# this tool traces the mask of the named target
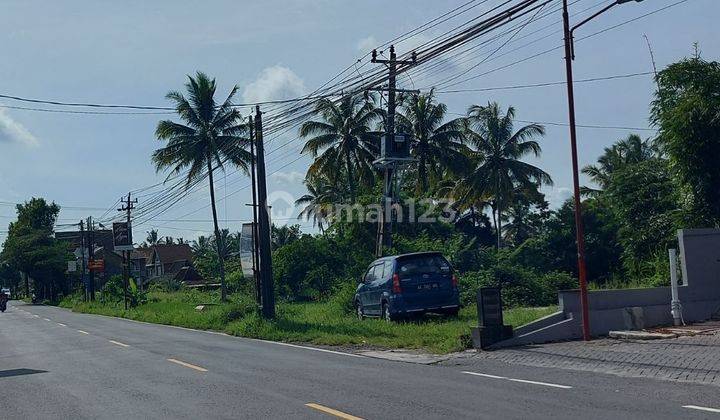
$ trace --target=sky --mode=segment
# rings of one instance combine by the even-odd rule
[[[237,101],[243,103],[296,97],[310,92],[375,47],[466,2],[466,0],[369,0],[161,1],[67,1],[3,0],[0,16],[0,94],[59,101],[167,106],[166,93],[182,89],[188,75],[200,70],[217,79],[219,96],[225,96],[235,84],[239,87]],[[128,192],[162,182],[167,174],[156,172],[150,160],[151,152],[162,145],[153,135],[157,122],[173,115],[96,115],[30,111],[8,107],[62,108],[29,104],[0,98],[0,242],[6,235],[6,225],[15,218],[13,204],[41,196],[62,206],[59,224],[74,223],[90,215],[97,217],[117,214],[117,200]],[[653,68],[644,34],[650,40],[658,69],[693,53],[696,41],[704,58],[715,61],[720,54],[719,2],[715,0],[692,0],[585,39],[581,38],[672,4],[679,0],[648,0],[620,5],[577,31],[575,80],[648,72]],[[550,173],[555,184],[544,192],[554,208],[570,196],[572,181],[565,86],[556,86],[438,94],[438,99],[447,104],[451,119],[471,105],[493,101],[516,108],[518,124],[528,121],[542,122],[548,131],[541,141],[543,155],[528,160]],[[580,165],[592,164],[607,146],[631,133],[653,137],[647,114],[655,85],[650,75],[576,84],[577,123],[584,125],[625,128],[580,128],[578,133]],[[564,81],[563,51],[554,50],[517,64],[510,64],[562,44],[559,10],[521,31],[502,48],[472,61],[447,62],[443,68],[477,77],[447,89],[481,89]],[[305,192],[302,182],[311,157],[298,157],[303,142],[294,131],[267,140],[268,190],[276,224],[298,223],[311,232],[313,223],[295,220],[299,210],[287,205]],[[141,242],[149,229],[158,229],[160,235],[192,239],[212,231],[208,188],[200,188],[163,214],[134,224],[135,242]],[[215,187],[221,200],[217,206],[222,226],[237,231],[243,221],[251,220],[249,178],[232,170],[216,175]],[[501,0],[481,0],[468,12],[396,46],[400,54],[499,4]],[[433,78],[423,78],[419,68],[417,79],[401,78],[401,87],[425,89],[433,85]],[[571,15],[593,6],[594,10],[611,0],[578,0],[571,5]],[[140,210],[152,197],[140,194],[137,206]],[[553,0],[545,10],[556,8],[560,0]],[[531,34],[532,29],[548,25],[546,30]],[[574,15],[577,20],[591,12]]]

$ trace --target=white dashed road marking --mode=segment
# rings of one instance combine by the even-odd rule
[[[129,345],[113,340],[108,340],[109,342],[125,348],[130,347]]]
[[[89,335],[89,333],[85,331],[81,330],[77,330],[78,332],[84,334]]]
[[[690,405],[681,406],[684,408],[698,410],[708,412],[716,413],[720,413],[720,409],[718,408],[714,408],[706,407],[691,405]]]
[[[202,372],[207,372],[207,369],[185,362],[176,359],[170,358],[168,358],[167,361],[186,367],[192,369]]]

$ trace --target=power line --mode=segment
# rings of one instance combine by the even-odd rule
[[[464,93],[469,92],[480,92],[502,90],[522,89],[561,85],[565,85],[567,81],[557,81],[555,82],[545,82],[532,84],[518,85],[514,85],[495,87],[471,89],[441,90],[434,92],[440,94]],[[574,83],[584,83],[630,78],[655,74],[651,71],[639,72],[627,74],[581,79],[575,80]]]
[[[603,129],[626,130],[649,131],[658,131],[651,128],[647,128],[624,126],[611,125],[591,124],[576,124],[577,127],[592,129]],[[530,124],[552,125],[555,126],[568,126],[568,123],[556,122],[541,121],[535,120],[527,120],[515,119],[514,121]],[[459,116],[467,116],[467,114],[460,113],[454,112],[448,112],[448,114]]]

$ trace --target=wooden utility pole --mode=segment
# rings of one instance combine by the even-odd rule
[[[264,151],[262,121],[262,115],[259,105],[256,106],[255,127],[255,135],[257,155],[257,195],[258,229],[259,263],[261,284],[262,312],[263,317],[270,319],[275,317],[275,301],[272,269],[270,239],[270,225],[267,201],[266,175],[264,157]]]

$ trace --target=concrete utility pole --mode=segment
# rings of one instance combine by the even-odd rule
[[[270,229],[269,214],[267,202],[266,173],[265,169],[263,136],[262,121],[262,115],[259,105],[256,106],[255,129],[255,135],[257,155],[257,193],[258,229],[259,263],[261,284],[262,312],[263,317],[271,319],[275,317],[275,303],[270,242]]]
[[[381,146],[381,156],[374,164],[384,171],[383,188],[383,199],[376,253],[378,257],[382,256],[384,248],[392,248],[392,225],[393,213],[392,209],[397,193],[394,187],[394,180],[399,162],[407,159],[394,159],[393,152],[396,144],[395,140],[396,130],[395,126],[396,92],[416,92],[418,91],[400,90],[396,88],[397,65],[411,66],[416,63],[415,53],[412,60],[397,60],[394,45],[390,45],[390,59],[378,59],[376,50],[372,51],[371,63],[381,63],[386,65],[388,69],[388,88],[376,88],[368,90],[387,91],[387,112],[386,121],[385,144]],[[383,156],[382,150],[388,154]]]
[[[94,261],[94,221],[92,220],[92,216],[87,218],[88,239],[87,243],[88,251],[88,258],[90,262]],[[89,263],[89,272],[87,288],[88,297],[90,301],[95,301],[95,287],[94,270]]]
[[[80,219],[80,238],[81,260],[81,282],[84,293],[83,298],[84,296],[84,301],[88,301],[87,285],[86,280],[85,249],[85,236],[84,221]]]
[[[123,271],[124,305],[126,311],[128,308],[128,293],[130,253],[132,251],[123,250],[123,260],[124,264]],[[126,211],[126,216],[127,228],[129,237],[132,238],[131,229],[131,212],[134,208],[134,204],[138,202],[137,199],[131,201],[131,194],[129,191],[125,202],[121,196],[121,202],[124,204],[117,211]],[[130,239],[130,244],[132,244],[132,240]]]
[[[253,221],[252,231],[253,249],[253,255],[252,259],[253,263],[253,278],[255,282],[256,301],[258,305],[262,305],[262,300],[261,283],[259,273],[259,255],[258,232],[258,215],[256,177],[256,157],[254,143],[255,145],[254,121],[252,116],[250,116],[248,125],[250,142],[251,166],[252,201]]]

